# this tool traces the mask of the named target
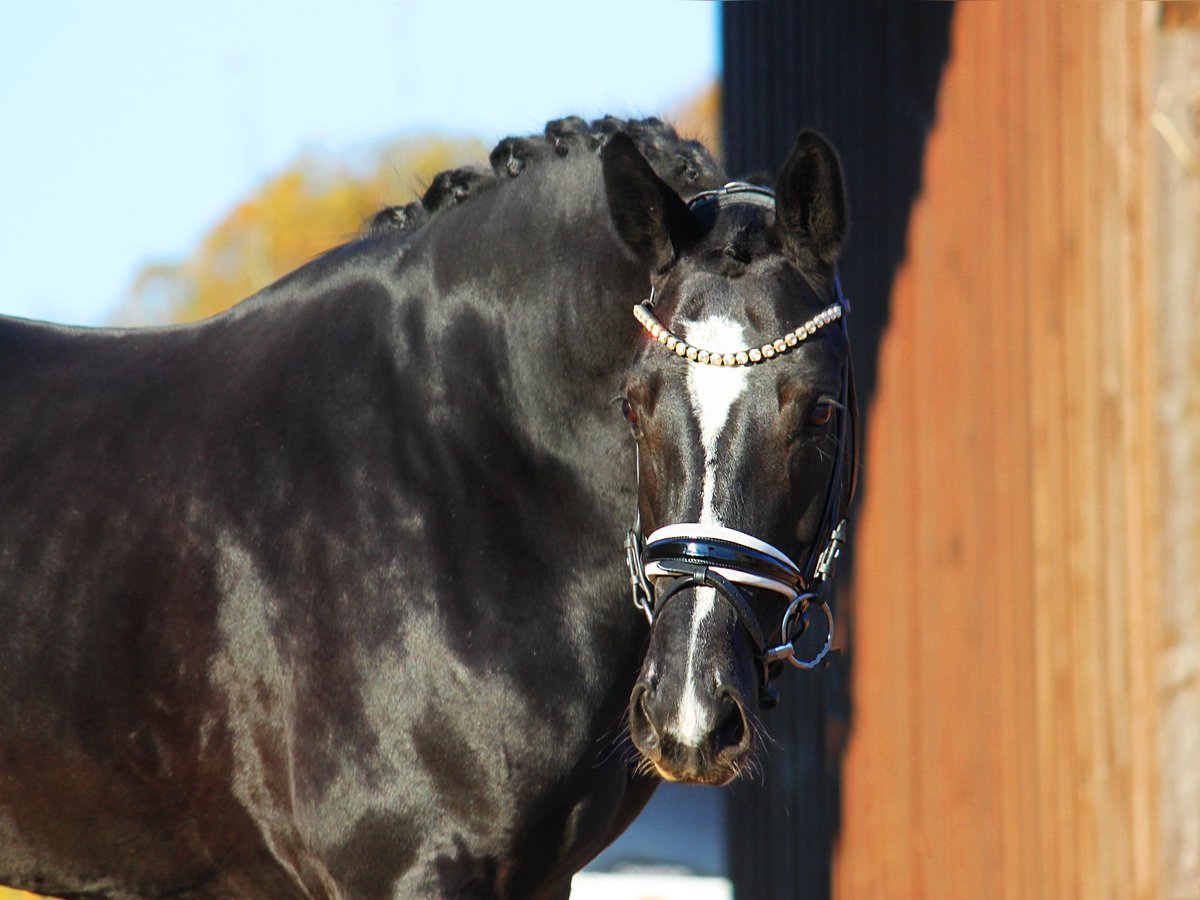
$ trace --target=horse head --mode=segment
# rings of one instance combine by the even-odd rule
[[[847,227],[841,168],[835,153],[819,134],[805,131],[781,171],[774,191],[738,182],[686,200],[656,176],[630,140],[614,136],[601,154],[608,201],[617,233],[646,269],[651,297],[634,309],[644,337],[623,380],[619,405],[638,449],[638,510],[629,545],[635,598],[651,622],[649,641],[628,708],[630,735],[645,768],[671,780],[723,785],[747,767],[752,755],[757,711],[773,701],[769,682],[787,659],[805,666],[792,642],[808,623],[810,607],[828,610],[818,593],[836,549],[853,478],[853,407],[844,311],[836,265]]]

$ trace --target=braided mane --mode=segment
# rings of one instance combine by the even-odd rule
[[[470,165],[444,171],[435,176],[422,198],[404,205],[386,207],[370,219],[364,230],[369,234],[388,232],[415,232],[440,210],[459,204],[505,180],[519,176],[525,169],[573,154],[597,154],[611,136],[619,132],[628,134],[659,176],[681,195],[687,197],[699,191],[719,186],[726,181],[723,171],[709,150],[696,140],[681,138],[672,126],[655,117],[630,121],[607,115],[590,123],[577,115],[549,121],[541,134],[503,138],[489,154],[490,169]]]

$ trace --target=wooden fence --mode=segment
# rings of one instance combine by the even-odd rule
[[[1197,68],[1194,4],[1090,4],[958,4],[902,265],[894,278],[870,410],[864,496],[858,512],[853,593],[853,723],[843,774],[842,820],[832,885],[839,898],[1200,898],[1200,448],[1199,192],[1186,154],[1196,152],[1200,88],[1185,81]]]

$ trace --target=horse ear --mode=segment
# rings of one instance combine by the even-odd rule
[[[777,217],[785,251],[793,261],[803,266],[815,262],[831,265],[836,262],[846,236],[848,226],[842,170],[837,154],[826,140],[814,130],[804,130],[798,135],[794,148],[781,170],[776,183]]]
[[[703,233],[703,228],[676,192],[659,178],[628,135],[619,131],[607,141],[601,152],[603,173],[609,209],[618,234],[626,245],[655,272],[665,269],[685,250],[696,242]]]

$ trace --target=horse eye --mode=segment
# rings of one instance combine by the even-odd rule
[[[625,398],[621,398],[621,413],[629,424],[636,427],[638,423],[638,416],[631,403]]]
[[[833,417],[835,409],[834,404],[829,402],[820,402],[813,407],[808,416],[808,424],[813,427],[823,427],[829,424]]]

